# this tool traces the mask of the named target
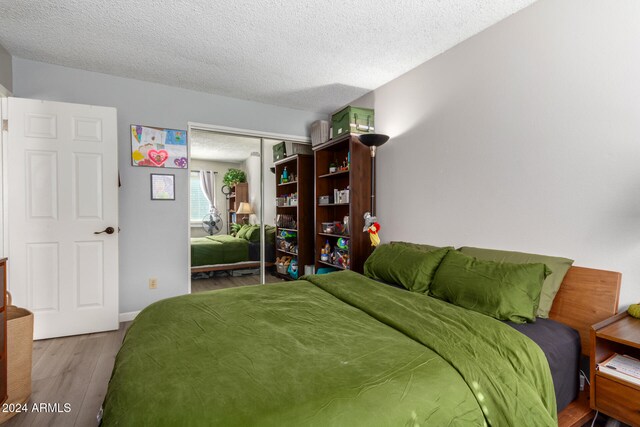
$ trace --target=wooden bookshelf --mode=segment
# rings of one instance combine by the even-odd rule
[[[232,189],[229,199],[228,224],[232,224],[234,222],[242,224],[244,217],[248,217],[248,215],[235,215],[235,222],[234,219],[234,215],[239,207],[241,202],[249,202],[249,192],[248,183],[237,183]]]
[[[315,199],[315,269],[330,266],[340,269],[344,268],[320,260],[321,250],[327,241],[333,248],[339,238],[349,239],[349,254],[350,264],[349,269],[362,273],[364,263],[370,254],[372,250],[368,233],[362,231],[364,227],[364,213],[370,211],[371,201],[371,160],[369,148],[363,145],[355,134],[348,134],[314,147]],[[349,232],[344,234],[334,233],[324,233],[322,229],[322,223],[338,221],[343,222],[345,216],[349,216]],[[340,203],[318,204],[319,197],[327,195],[333,197],[334,189],[343,190],[349,187],[349,203]],[[341,170],[331,173],[328,168],[332,162],[341,167],[350,152],[350,163],[347,170]]]
[[[276,206],[276,215],[291,215],[296,222],[295,228],[289,225],[280,227],[276,219],[276,257],[291,256],[298,260],[299,276],[304,275],[304,265],[314,265],[314,247],[313,196],[313,155],[297,154],[275,162],[275,174],[277,193],[277,198],[292,193],[297,193],[297,204],[289,206]],[[288,240],[296,241],[298,248],[297,253],[279,248],[278,243],[279,237],[282,231],[297,234],[297,238]],[[281,176],[286,166],[289,176],[295,175],[295,180],[285,183],[281,183]],[[277,277],[291,280],[290,276],[277,273]]]

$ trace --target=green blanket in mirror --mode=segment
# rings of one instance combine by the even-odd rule
[[[270,426],[296,425],[374,426],[423,425],[505,425],[534,426],[557,425],[552,380],[545,357],[535,343],[499,321],[420,294],[399,290],[347,271],[287,283],[233,288],[173,298],[156,303],[141,312],[129,329],[117,358],[104,405],[103,426],[247,425]]]
[[[214,236],[208,236],[195,238],[191,238],[191,266],[199,266],[221,264],[229,264],[238,262],[249,261],[249,243],[247,240],[238,238],[228,235],[218,235]]]
[[[255,243],[260,243],[260,227],[256,225],[254,226],[247,226],[251,233],[246,233],[244,238],[240,238],[229,235],[217,235],[191,238],[191,267],[224,264],[229,264],[250,261],[250,242]],[[272,246],[275,244],[275,227],[266,225],[265,230],[266,244]]]

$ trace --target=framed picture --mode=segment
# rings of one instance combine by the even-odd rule
[[[151,200],[175,200],[175,175],[171,174],[151,174]]]
[[[188,166],[187,155],[187,130],[169,129],[137,125],[131,125],[131,160],[133,166],[141,166],[159,168],[173,168],[186,169]]]

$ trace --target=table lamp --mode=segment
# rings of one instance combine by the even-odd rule
[[[238,209],[236,213],[236,215],[243,215],[242,222],[243,220],[243,224],[248,224],[249,219],[249,215],[253,214],[252,208],[248,202],[241,202]]]

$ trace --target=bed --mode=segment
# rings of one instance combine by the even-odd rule
[[[117,358],[104,405],[103,425],[486,425],[581,425],[591,413],[584,393],[557,413],[559,401],[548,353],[530,337],[546,332],[518,331],[515,326],[431,297],[401,290],[348,270],[286,283],[245,287],[197,294],[160,301],[143,310],[130,327]],[[538,328],[559,332],[553,322],[564,328],[567,341],[581,342],[582,353],[588,354],[589,326],[617,312],[620,273],[573,267],[568,272],[553,303],[550,321],[539,323]]]
[[[243,269],[248,268],[257,268],[260,264],[260,227],[256,225],[246,225],[241,228],[237,236],[227,235],[217,235],[191,238],[191,269],[192,273],[209,271]],[[265,229],[267,243],[265,247],[265,259],[268,264],[273,264],[275,257],[275,228],[266,224]]]

